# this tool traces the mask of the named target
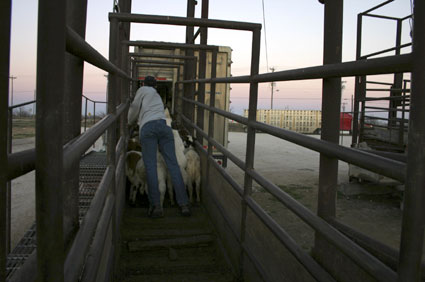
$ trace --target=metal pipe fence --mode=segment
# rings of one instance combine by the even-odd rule
[[[254,168],[245,172],[250,174],[253,179],[274,196],[283,204],[313,228],[348,255],[355,260],[357,264],[380,281],[396,281],[396,274],[390,269],[377,259],[366,252],[360,247],[327,224],[326,222],[312,213],[312,212],[275,185],[256,172]],[[242,161],[223,150],[222,153],[237,164],[241,169],[245,169],[246,165]],[[187,118],[182,119],[199,132],[203,131],[194,124],[190,122]],[[264,222],[269,228],[278,224],[273,219],[269,219],[272,221]],[[269,125],[264,124],[261,128],[262,131],[268,129],[277,129]],[[220,168],[221,173],[227,174],[226,178],[233,178],[222,168]],[[244,190],[237,184],[235,184],[237,192]],[[209,142],[214,141],[204,133]],[[297,133],[290,132],[303,137],[308,137]],[[279,237],[279,240],[286,240],[282,237]],[[214,161],[210,159],[209,161],[213,163]],[[237,183],[233,179],[232,183]],[[251,202],[255,200],[249,198]],[[328,280],[319,280],[323,282]],[[217,147],[219,150],[223,148]],[[310,269],[308,271],[315,271]],[[266,131],[264,133],[270,133]],[[259,219],[265,219],[263,217]],[[292,140],[287,140],[292,142]],[[321,141],[316,139],[314,140]]]
[[[118,235],[122,205],[123,189],[119,189],[124,176],[124,151],[128,138],[123,125],[129,103],[127,82],[121,82],[120,78],[137,81],[126,73],[125,62],[120,62],[119,58],[128,46],[164,49],[209,50],[216,54],[218,46],[121,40],[119,22],[136,22],[244,30],[252,32],[252,53],[250,75],[227,78],[215,78],[215,67],[211,79],[194,79],[188,76],[181,83],[192,85],[196,83],[210,83],[213,92],[216,83],[249,83],[249,114],[246,118],[215,108],[212,92],[209,106],[184,96],[182,100],[209,112],[209,129],[207,134],[203,129],[203,121],[197,125],[189,111],[181,113],[182,120],[208,142],[207,151],[197,142],[197,149],[207,156],[207,176],[212,168],[216,169],[230,184],[242,200],[240,230],[232,229],[231,222],[216,198],[215,203],[237,239],[241,249],[240,276],[243,276],[244,254],[251,260],[266,281],[270,280],[266,271],[246,241],[247,211],[253,212],[257,217],[295,257],[317,281],[332,281],[336,280],[323,266],[303,251],[286,232],[251,197],[253,180],[258,183],[310,226],[320,235],[348,256],[365,271],[379,281],[416,281],[420,275],[419,269],[423,240],[423,196],[424,174],[423,153],[425,117],[422,109],[425,101],[420,95],[424,89],[424,45],[425,9],[423,1],[415,0],[414,40],[411,54],[341,63],[339,57],[325,56],[324,65],[259,75],[259,60],[261,25],[257,24],[201,19],[128,14],[124,13],[109,14],[110,24],[109,60],[105,59],[80,36],[65,24],[65,0],[55,2],[53,14],[50,1],[40,0],[37,92],[41,98],[37,103],[37,140],[35,152],[28,151],[18,155],[1,152],[6,158],[2,159],[2,165],[12,164],[12,168],[1,172],[0,184],[28,170],[35,158],[37,170],[37,260],[30,260],[38,264],[38,278],[47,281],[64,281],[65,274],[67,282],[82,274],[82,281],[95,281],[105,244],[111,244],[108,261],[110,265],[114,265],[114,256],[118,247]],[[315,79],[324,79],[324,99],[327,104],[341,93],[332,89],[332,85],[340,82],[340,77],[405,72],[412,71],[411,111],[407,164],[395,160],[340,146],[333,140],[339,128],[333,125],[328,127],[320,140],[257,122],[258,83],[264,82]],[[319,203],[324,209],[316,215],[257,172],[254,167],[255,136],[258,130],[316,151],[324,158],[320,169],[322,178],[336,178],[335,163],[342,160],[401,181],[406,181],[407,200],[404,215],[398,274],[393,270],[332,227],[324,219],[333,219],[332,208],[336,200],[326,191],[321,191],[323,198],[319,196]],[[64,92],[64,56],[66,51],[109,72],[108,87],[108,114],[83,134],[63,145],[62,114],[54,110],[57,105],[63,105],[63,97],[51,93]],[[63,200],[61,190],[63,173],[107,129],[107,159],[108,167],[88,214],[79,229],[68,253],[64,253],[63,230]],[[246,157],[244,163],[213,139],[214,114],[240,121],[248,127]],[[244,184],[242,189],[212,157],[213,145],[244,171]],[[325,4],[325,21],[328,25],[342,18],[342,7],[331,2]],[[325,38],[326,53],[339,47],[340,39],[338,33]],[[1,243],[0,256],[0,279],[4,276],[5,248]],[[328,108],[327,120],[339,113],[339,101],[337,107]],[[5,198],[2,193],[0,205],[2,218],[4,218]],[[120,118],[120,139],[117,135],[117,123]],[[53,66],[47,63],[53,58],[57,64]],[[89,245],[87,237],[93,237],[93,243]],[[2,103],[1,114],[7,111]],[[5,236],[2,225],[1,240]],[[53,127],[57,136],[51,135]],[[76,251],[83,244],[83,251]],[[2,122],[2,133],[6,130]],[[44,119],[45,115],[54,119]]]
[[[50,110],[64,104],[61,95],[50,95],[51,91],[59,92],[63,91],[64,77],[63,73],[65,49],[70,53],[111,73],[129,80],[134,79],[102,56],[71,28],[66,26],[64,22],[65,16],[64,1],[55,2],[56,13],[52,14],[46,1],[41,1],[39,11],[39,37],[44,39],[39,44],[38,62],[37,101],[37,137],[36,148],[13,154],[9,153],[6,159],[8,164],[4,174],[10,180],[36,168],[37,180],[37,234],[38,246],[33,255],[13,277],[28,277],[27,282],[37,278],[46,281],[72,281],[81,276],[84,263],[93,264],[91,272],[83,275],[91,278],[97,274],[97,270],[103,250],[103,245],[107,237],[105,231],[110,224],[115,224],[113,212],[118,206],[116,200],[120,195],[114,191],[114,177],[122,181],[124,168],[123,153],[127,138],[121,139],[118,146],[119,158],[118,164],[110,163],[87,215],[84,219],[68,252],[64,253],[63,228],[62,195],[60,187],[62,172],[73,168],[71,164],[76,162],[103,132],[115,125],[119,118],[125,115],[130,102],[126,99],[115,109],[114,103],[109,105],[110,113],[97,123],[94,116],[94,125],[84,133],[64,144],[62,140],[62,125],[61,111]],[[86,114],[88,101],[93,102],[95,112],[95,103],[102,103],[81,95],[77,99],[86,99]],[[1,275],[4,279],[4,255],[0,261]],[[78,128],[80,128],[81,110],[73,118],[78,121]],[[109,93],[109,97],[115,97],[119,91],[112,89]],[[44,54],[54,59],[57,64],[48,64],[49,60]],[[32,103],[32,102],[16,105],[6,111]],[[51,116],[55,113],[54,119],[45,119],[40,116]],[[93,234],[95,238],[89,252],[89,248]],[[38,264],[35,276],[34,269],[33,264]],[[105,200],[110,191],[114,192]],[[113,155],[117,152],[114,146]],[[108,203],[104,209],[104,201]],[[54,128],[56,134],[51,134]],[[114,228],[113,233],[118,232]]]
[[[88,102],[94,103],[93,104],[93,126],[96,122],[96,104],[106,104],[106,102],[104,101],[99,101],[91,99],[84,95],[82,95],[83,99],[84,101],[85,99],[85,106],[84,123],[84,131],[88,130],[87,129],[87,123],[88,113],[87,115],[88,107]]]
[[[291,71],[285,71],[278,74],[269,74],[227,78],[215,78],[199,80],[185,80],[180,83],[246,83],[250,81],[261,82],[282,81],[298,79],[326,78],[348,76],[400,72],[412,71],[412,58],[410,54],[406,55],[398,55],[359,62],[338,63],[330,65]],[[322,141],[318,141],[324,146],[319,150],[321,152],[358,165],[362,166],[366,164],[368,158],[377,159],[375,160],[382,163],[382,167],[378,169],[369,167],[368,169],[375,170],[402,181],[406,179],[405,172],[406,168],[404,164],[389,159],[371,155],[365,155],[361,151],[351,149],[343,153],[345,149],[338,151],[338,145],[330,146],[328,151],[323,148],[329,145]],[[248,125],[249,128],[259,129],[264,132],[273,134],[280,137],[285,134],[286,140],[297,137],[283,130],[274,128],[270,126],[248,121],[244,118],[240,117],[235,118],[234,114],[224,113],[217,109],[183,97],[184,102],[189,102],[210,111],[233,119]],[[352,254],[354,259],[371,273],[374,277],[382,280],[395,281],[397,276],[393,271],[374,258],[373,268],[363,263],[361,258],[355,256],[359,253],[357,251]],[[205,138],[207,138],[211,146],[214,142],[204,134],[200,134]],[[198,131],[202,130],[193,124],[190,125]],[[183,117],[184,122],[189,123],[190,119]],[[302,143],[310,141],[300,137]],[[248,174],[253,174],[253,170],[248,170]],[[247,157],[252,153],[247,150]],[[319,143],[311,146],[317,148]],[[386,172],[390,167],[391,173]],[[363,252],[368,258],[369,254]],[[221,151],[226,155],[226,150]],[[228,157],[233,158],[229,153]],[[379,264],[378,270],[375,268]],[[217,148],[222,149],[218,145]]]

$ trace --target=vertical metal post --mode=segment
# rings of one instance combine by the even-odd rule
[[[209,112],[208,135],[210,139],[214,137],[214,119],[215,113],[211,111]],[[210,174],[210,158],[212,155],[213,148],[212,144],[208,140],[208,157],[207,166],[206,183],[209,184],[210,182],[209,176]],[[211,78],[215,78],[216,76],[217,58],[217,50],[213,50],[212,54],[211,73]],[[215,96],[216,84],[214,81],[210,86],[210,107],[215,107]]]
[[[406,95],[407,85],[407,81],[404,81],[403,84],[403,89],[401,93],[401,103],[402,107],[401,118],[399,122],[399,134],[398,139],[399,137],[398,143],[399,141],[399,146],[402,147],[404,146],[404,134],[405,124],[404,126],[405,120],[405,111]]]
[[[352,128],[353,126],[352,137],[352,145],[357,144],[358,140],[359,132],[359,110],[360,84],[361,84],[364,77],[359,76],[355,76],[355,87],[354,102],[353,117]],[[362,37],[362,22],[363,14],[358,14],[357,19],[356,51],[356,60],[360,60],[361,55]]]
[[[252,194],[252,177],[248,175],[247,170],[252,170],[254,166],[255,140],[255,129],[248,124],[247,127],[247,139],[246,158],[245,165],[244,188],[244,197],[242,200],[241,234],[241,244],[245,243],[246,223],[247,209],[246,198]],[[250,74],[252,76],[259,74],[259,64],[261,36],[261,30],[256,28],[253,32],[252,45],[251,67]],[[250,82],[249,100],[248,121],[252,122],[256,121],[256,117],[258,98],[258,82]],[[243,277],[243,272],[244,256],[243,247],[241,247],[240,264],[240,277]]]
[[[88,130],[87,129],[87,112],[88,102],[88,98],[85,97],[85,108],[84,123],[84,131]]]
[[[7,249],[6,245],[7,229],[6,222],[7,217],[6,213],[7,207],[7,197],[6,193],[7,189],[7,180],[8,154],[7,149],[8,115],[8,104],[9,82],[10,45],[11,15],[11,0],[4,0],[0,5],[0,39],[0,56],[2,59],[0,62],[0,71],[3,75],[0,76],[0,155],[0,281],[6,281],[6,261]]]
[[[389,107],[388,118],[389,122],[388,123],[388,127],[396,127],[397,119],[397,106],[401,106],[401,100],[390,100],[389,103]],[[392,89],[395,89],[395,91],[390,91],[390,97],[401,96],[401,95],[400,89],[402,88],[403,80],[403,73],[395,73],[394,76]],[[401,50],[400,45],[401,47],[402,25],[402,20],[398,19],[400,20],[397,20],[397,27],[396,38],[395,47],[396,45],[395,55],[399,55],[401,54]],[[392,130],[391,128],[390,131]]]
[[[114,195],[116,200],[116,181],[115,177],[116,173],[116,161],[115,157],[116,153],[116,145],[117,123],[115,122],[107,129],[107,164],[111,167],[114,172],[111,181],[111,185],[110,192]],[[107,110],[108,114],[116,114],[116,105],[119,87],[117,75],[109,73],[108,80],[107,103]],[[109,54],[109,59],[112,64],[117,64],[118,50],[120,50],[118,42],[119,38],[119,34],[118,21],[115,19],[110,19],[110,31]],[[115,232],[117,224],[116,221],[116,210],[114,207],[114,213],[113,211],[111,220],[112,238],[112,242],[115,246],[117,239]]]
[[[422,0],[414,0],[413,40],[412,51],[413,56],[411,78],[410,115],[408,139],[408,150],[407,167],[406,184],[404,196],[405,204],[403,212],[403,216],[401,240],[398,272],[399,276],[398,281],[407,281],[412,282],[421,280],[421,260],[424,235],[425,193],[424,186],[425,188],[425,146],[425,111],[423,110],[425,106],[425,79],[425,2]]]
[[[361,81],[359,85],[359,94],[360,108],[361,106],[360,113],[360,119],[359,126],[360,124],[359,132],[359,136],[358,141],[359,143],[363,142],[364,138],[365,119],[366,109],[366,96],[367,98],[366,89],[366,76],[361,76]]]
[[[124,193],[125,189],[126,178],[122,177],[119,189],[117,189],[118,194],[116,199],[117,199],[116,207],[117,211],[117,221],[116,232],[118,239],[120,234],[119,230],[120,224],[121,215],[125,201]],[[120,41],[118,46],[120,51],[121,57],[121,62],[120,66],[123,71],[128,74],[130,71],[129,50],[129,46],[121,44]],[[130,85],[130,81],[126,79],[121,79],[121,88],[120,99],[121,103],[125,102],[129,97]],[[120,118],[120,136],[124,138],[126,143],[128,139],[127,120],[127,115],[128,111],[125,111]],[[126,40],[130,39],[130,22],[121,22],[122,30],[120,35],[121,39]],[[125,13],[131,13],[131,0],[120,0],[121,11]],[[126,146],[123,146],[119,156],[125,155]],[[124,175],[125,165],[123,168],[122,175]],[[117,245],[115,250],[119,250],[119,245]]]
[[[196,70],[195,61],[191,60],[186,60],[184,68],[184,80],[190,80],[194,78],[196,74]],[[194,120],[194,106],[186,102],[183,102],[183,114],[193,122]],[[194,82],[189,84],[184,84],[184,97],[191,99],[194,99],[195,86]],[[187,0],[187,18],[194,18],[196,1],[194,0]],[[186,40],[185,42],[189,44],[193,43],[194,27],[192,26],[186,26]],[[193,56],[195,52],[191,49],[186,49],[185,54],[187,56]],[[190,134],[193,136],[193,128],[188,128]]]
[[[177,77],[176,81],[177,81],[174,85],[174,97],[172,101],[172,110],[171,112],[174,116],[175,114],[175,119],[179,125],[181,122],[181,107],[180,107],[182,100],[180,99],[182,95],[180,90],[181,86],[181,84],[177,82],[180,81],[180,75],[182,67],[183,66],[179,66],[177,69]]]
[[[207,58],[207,54],[206,50],[199,50],[199,62],[198,79],[202,79],[206,77]],[[197,126],[204,130],[204,110],[202,107],[198,107],[197,116]],[[205,83],[198,83],[198,96],[197,100],[201,103],[205,103]],[[202,0],[202,8],[201,17],[204,19],[208,19],[209,0]],[[202,26],[201,31],[200,45],[207,45],[207,36],[208,28]],[[197,139],[202,145],[203,143],[202,134],[197,134]]]
[[[342,35],[343,13],[343,2],[339,0],[325,0],[324,23],[324,64],[340,63],[342,59]],[[323,79],[322,114],[322,122],[321,139],[338,145],[340,121],[341,89],[341,78],[332,78],[330,79]],[[318,200],[318,215],[324,218],[334,217],[336,208],[336,191],[338,171],[338,159],[329,157],[321,153],[320,158],[319,187]]]
[[[7,207],[6,212],[6,250],[7,254],[10,253],[11,243],[11,193],[12,183],[13,182],[9,181],[7,182],[6,199],[7,203],[6,204]],[[13,131],[13,108],[9,108],[8,115],[8,120],[7,141],[7,149],[8,155],[12,153]]]
[[[94,101],[93,104],[93,126],[96,122],[96,101]]]
[[[65,53],[65,79],[64,102],[65,107],[63,109],[64,118],[63,123],[63,145],[79,135],[81,131],[81,117],[83,82],[84,62],[83,60],[68,53]],[[64,237],[65,249],[69,245],[79,226],[79,160],[71,164],[69,171],[64,173],[64,192],[63,196],[64,210]],[[87,5],[87,0],[82,1],[67,1],[67,5],[66,9],[67,13],[66,24],[84,39],[86,31]],[[87,113],[87,98],[86,103],[85,129],[86,131]]]
[[[66,0],[52,1],[40,0],[38,12],[37,74],[37,106],[36,129],[36,212],[38,281],[50,281],[55,282],[64,280],[64,251],[63,228],[63,109],[63,94],[65,90],[65,56]]]

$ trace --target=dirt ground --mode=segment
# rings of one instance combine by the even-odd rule
[[[355,229],[396,249],[399,248],[401,229],[402,210],[400,210],[401,192],[391,187],[376,186],[370,185],[364,190],[359,183],[349,184],[348,163],[339,162],[339,172],[338,179],[339,191],[337,195],[337,218]],[[266,134],[257,134],[256,139],[254,167],[257,171],[316,214],[317,203],[319,168],[319,154],[313,151]],[[312,229],[283,205],[277,199],[256,183],[254,183],[254,189],[253,198],[306,250],[310,250],[314,242],[314,233]],[[229,132],[229,150],[245,161],[246,149],[246,133]],[[241,170],[229,160],[227,170],[239,184],[243,185],[243,175]],[[343,144],[348,147],[351,142],[351,136],[343,136]],[[320,138],[313,135],[314,138]]]

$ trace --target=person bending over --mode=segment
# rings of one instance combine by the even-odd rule
[[[186,216],[190,216],[191,212],[189,208],[189,203],[180,169],[176,158],[174,140],[172,129],[166,123],[162,99],[156,90],[156,79],[151,76],[146,76],[144,82],[144,86],[140,87],[137,91],[134,99],[130,106],[128,114],[128,122],[130,126],[137,122],[139,126],[139,138],[142,149],[142,157],[145,165],[148,188],[149,207],[148,216],[154,218],[163,217],[163,210],[160,203],[160,193],[158,187],[157,164],[157,152],[158,148],[164,159],[171,176],[177,203],[180,207],[182,215]]]

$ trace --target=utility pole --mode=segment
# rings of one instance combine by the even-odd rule
[[[11,79],[11,104],[9,105],[13,106],[13,80],[17,78],[18,77],[10,76],[9,75],[9,79]]]
[[[346,102],[342,102],[342,112],[340,119],[341,117],[340,124],[340,128],[341,142],[341,146],[343,146],[343,142],[344,128],[345,109]],[[342,130],[341,127],[341,120],[342,122]]]
[[[274,88],[275,82],[271,82],[271,111],[273,108],[273,100]],[[274,69],[276,68],[272,67],[269,69],[273,72],[276,70]]]

